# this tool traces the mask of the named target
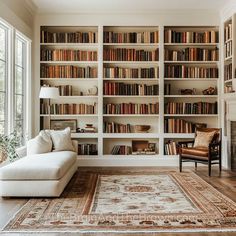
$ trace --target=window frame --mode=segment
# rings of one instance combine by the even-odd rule
[[[3,26],[7,33],[6,46],[6,74],[5,89],[6,93],[5,100],[5,116],[4,114],[5,122],[5,127],[4,134],[9,134],[14,131],[15,126],[16,122],[16,93],[15,88],[16,84],[16,46],[17,38],[23,43],[23,47],[22,52],[23,56],[22,60],[23,76],[22,92],[23,96],[23,110],[22,108],[23,116],[23,141],[20,145],[24,145],[26,140],[31,137],[31,99],[27,99],[31,97],[31,45],[32,41],[27,37],[23,34],[17,30],[0,17],[0,26]]]

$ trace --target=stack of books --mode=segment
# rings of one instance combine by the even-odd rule
[[[103,132],[106,133],[131,133],[131,125],[129,124],[121,124],[113,122],[104,122],[103,125]]]
[[[111,154],[114,155],[130,155],[132,152],[132,148],[130,146],[120,145],[115,145],[112,150]]]
[[[178,150],[176,144],[177,143],[173,140],[167,140],[169,141],[165,143],[165,155],[176,155],[178,154]]]

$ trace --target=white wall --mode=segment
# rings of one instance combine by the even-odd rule
[[[17,30],[21,32],[28,37],[28,38],[33,39],[33,32],[34,16],[31,9],[30,9],[25,0],[1,0],[0,3],[0,17],[2,18],[15,27]]]

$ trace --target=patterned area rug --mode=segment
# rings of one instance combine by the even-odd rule
[[[222,231],[236,231],[236,203],[225,196],[192,172],[151,172],[146,173],[134,172],[83,172],[77,172],[65,190],[60,198],[30,199],[7,225],[2,231],[19,232],[132,232],[181,232]]]

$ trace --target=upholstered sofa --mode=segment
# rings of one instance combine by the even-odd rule
[[[76,171],[77,169],[77,165],[76,142],[73,141],[74,151],[52,151],[47,153],[35,154],[29,154],[22,158],[14,162],[4,166],[0,168],[0,196],[7,197],[55,197],[60,196],[66,186]],[[24,155],[24,152],[26,152],[26,148],[20,150],[21,154],[19,155]]]

